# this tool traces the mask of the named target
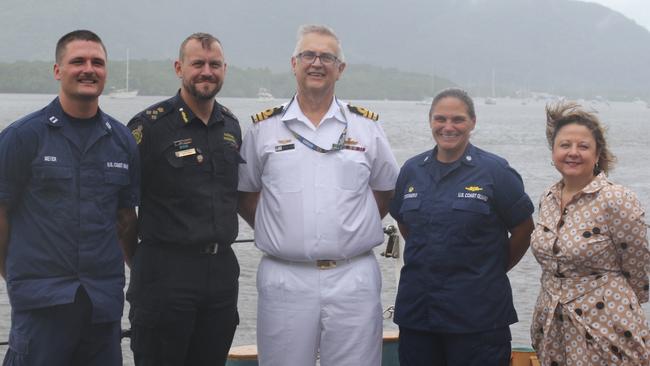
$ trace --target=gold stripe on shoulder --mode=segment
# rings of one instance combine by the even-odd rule
[[[262,121],[279,114],[283,112],[284,108],[283,106],[279,106],[277,107],[271,108],[261,112],[255,114],[251,116],[253,123],[257,123]]]
[[[365,108],[361,107],[355,106],[348,104],[348,109],[353,113],[357,114],[374,121],[378,121],[379,117],[378,113],[373,112]]]

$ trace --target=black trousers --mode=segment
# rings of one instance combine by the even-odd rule
[[[421,331],[400,327],[399,344],[399,358],[401,366],[508,366],[510,362],[511,348],[511,335],[508,327],[476,333],[463,334],[443,333],[436,333]]]
[[[194,248],[161,247],[153,245],[140,245],[135,256],[127,298],[131,305],[130,318],[132,329],[131,346],[136,366],[211,366],[224,365],[239,321],[237,307],[239,267],[235,254],[229,246],[220,248],[217,254],[205,254]]]

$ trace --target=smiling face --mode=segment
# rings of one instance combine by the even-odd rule
[[[79,40],[74,40],[67,44],[61,57],[54,66],[54,73],[55,79],[60,81],[60,97],[67,100],[86,101],[96,101],[103,91],[107,75],[106,66],[106,54],[101,44],[93,41]]]
[[[192,39],[185,44],[183,58],[175,62],[175,68],[177,76],[181,78],[183,91],[188,95],[199,100],[212,100],[221,89],[225,77],[226,67],[222,48],[218,42],[212,42],[209,48],[204,48],[200,40]]]
[[[430,125],[434,139],[438,148],[437,155],[437,159],[442,162],[452,162],[458,160],[462,155],[469,143],[470,133],[474,128],[476,123],[475,119],[470,117],[467,107],[463,101],[454,97],[444,97],[437,102],[433,109],[431,114]]]
[[[575,123],[571,123],[562,127],[557,133],[553,142],[552,153],[552,159],[556,168],[562,175],[564,180],[570,182],[575,182],[581,185],[585,185],[593,179],[594,173],[594,168],[598,160],[598,153],[597,144],[591,131],[585,126]]]
[[[335,83],[339,78],[345,67],[345,63],[337,61],[329,65],[323,65],[319,57],[310,63],[303,60],[298,56],[294,56],[291,60],[292,67],[297,83],[298,95],[322,95],[329,96],[334,94]],[[336,39],[330,36],[317,33],[308,33],[303,36],[298,47],[299,53],[309,51],[319,55],[327,53],[336,56],[338,53],[338,45]]]

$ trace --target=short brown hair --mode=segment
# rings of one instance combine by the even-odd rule
[[[67,45],[72,41],[81,40],[95,42],[100,44],[107,58],[107,52],[105,47],[101,39],[98,35],[91,31],[87,30],[76,30],[66,34],[59,39],[56,45],[55,54],[55,61],[57,64],[60,63],[64,53]]]
[[[181,43],[179,51],[179,61],[182,61],[184,57],[184,49],[187,43],[191,40],[195,40],[199,41],[204,49],[210,49],[213,43],[218,43],[221,47],[221,43],[219,39],[208,33],[197,32],[190,35]]]

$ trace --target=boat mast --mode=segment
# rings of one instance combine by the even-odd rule
[[[127,47],[126,52],[126,90],[128,93],[129,87],[129,50]]]

